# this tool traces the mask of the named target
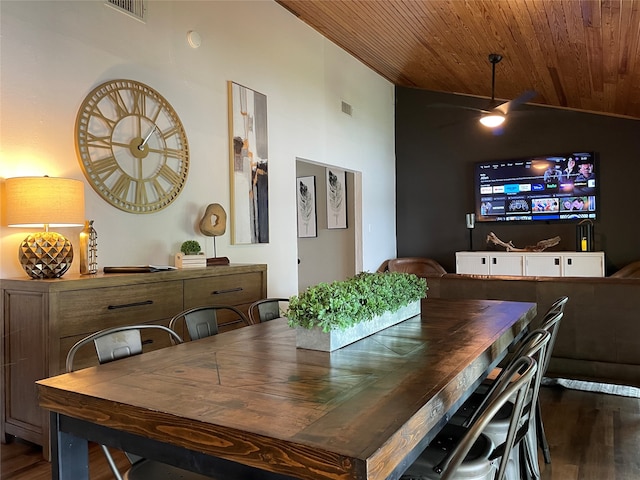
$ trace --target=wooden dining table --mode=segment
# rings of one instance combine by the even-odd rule
[[[536,304],[510,301],[426,299],[421,303],[421,314],[331,353],[296,348],[296,333],[283,318],[43,380],[37,382],[41,407],[51,411],[53,480],[88,480],[87,441],[94,441],[205,474],[215,472],[218,479],[398,479],[461,404],[502,357],[536,315]]]

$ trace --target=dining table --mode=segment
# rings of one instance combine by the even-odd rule
[[[296,348],[296,331],[282,318],[37,381],[40,406],[50,411],[52,430],[52,472],[54,480],[88,480],[88,441],[96,442],[221,479],[379,480],[399,478],[471,393],[505,355],[509,346],[522,336],[536,313],[536,303],[492,300],[422,299],[420,314],[333,352]]]

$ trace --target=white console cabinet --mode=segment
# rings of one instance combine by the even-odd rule
[[[486,252],[456,252],[456,273],[467,274],[529,276],[570,276],[593,277],[604,277],[605,271],[604,252]]]

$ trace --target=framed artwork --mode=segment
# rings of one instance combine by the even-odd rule
[[[327,205],[327,223],[328,229],[342,229],[347,228],[346,199],[346,172],[340,169],[329,167],[326,170],[326,183],[327,193],[326,197]]]
[[[228,81],[229,105],[230,155],[230,227],[232,244],[246,244],[269,243],[268,161],[267,112],[267,100],[265,95],[233,82]]]
[[[316,193],[315,176],[297,177],[297,214],[298,238],[317,237]]]

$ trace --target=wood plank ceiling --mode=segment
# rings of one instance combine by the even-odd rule
[[[488,59],[490,53],[502,54],[503,59],[496,67],[495,98],[504,100],[513,99],[526,90],[535,90],[538,94],[531,103],[630,117],[640,119],[640,0],[296,0],[276,0],[282,6],[395,85],[491,98],[491,65]]]

